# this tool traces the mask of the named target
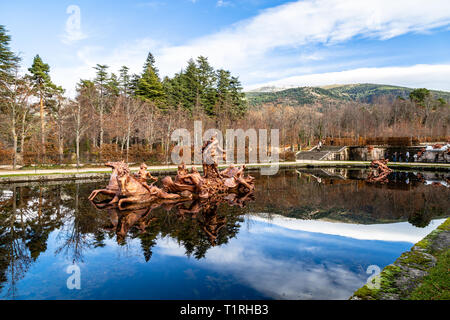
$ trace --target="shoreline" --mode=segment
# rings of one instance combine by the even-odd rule
[[[45,181],[90,179],[108,178],[111,172],[111,168],[106,168],[56,169],[16,170],[0,170],[0,184],[4,184],[18,182],[28,182]],[[280,169],[311,168],[325,168],[329,167],[338,168],[355,168],[360,169],[369,168],[371,161],[328,161],[306,160],[300,160],[295,162],[263,163],[258,163],[246,164],[247,170],[254,171],[262,167],[266,167],[272,165],[278,165]],[[450,164],[440,163],[389,163],[388,166],[393,169],[404,170],[439,171],[450,172]],[[148,171],[157,175],[169,173],[177,171],[177,165],[148,166]],[[130,167],[131,172],[136,172],[140,169],[138,166]],[[219,168],[226,168],[228,164],[220,164]],[[202,165],[194,165],[201,171]]]
[[[372,283],[377,284],[378,282],[379,286],[369,286],[366,284],[354,292],[350,299],[351,300],[443,300],[450,299],[449,276],[448,265],[450,257],[450,218],[449,218],[421,240],[414,245],[410,250],[405,252],[392,264],[385,267],[380,274],[372,279]]]

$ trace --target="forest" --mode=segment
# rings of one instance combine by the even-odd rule
[[[204,129],[217,128],[223,132],[228,128],[280,129],[281,150],[296,150],[314,145],[320,138],[339,138],[356,143],[367,138],[380,137],[413,137],[422,142],[449,140],[450,106],[448,101],[424,88],[412,90],[407,97],[384,94],[370,96],[370,100],[342,99],[342,92],[310,88],[302,89],[321,99],[292,99],[289,94],[281,93],[274,98],[261,97],[255,104],[255,93],[244,93],[238,77],[223,69],[215,70],[206,57],[200,56],[187,62],[185,68],[171,77],[160,75],[155,57],[149,52],[141,72],[134,75],[126,65],[115,72],[109,66],[100,63],[94,66],[96,75],[91,79],[80,79],[77,85],[75,97],[68,97],[63,88],[53,82],[50,75],[51,68],[39,54],[35,56],[31,66],[23,66],[20,56],[10,49],[11,38],[5,26],[0,27],[0,164],[16,166],[86,164],[98,164],[106,161],[123,159],[130,163],[145,161],[149,164],[169,163],[171,150],[174,145],[170,138],[172,132],[179,128],[193,129],[194,120],[202,120]]]

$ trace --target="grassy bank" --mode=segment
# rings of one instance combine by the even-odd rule
[[[412,247],[410,251],[404,253],[392,264],[384,268],[382,272],[376,277],[372,279],[372,284],[364,286],[356,291],[350,299],[354,300],[449,300],[450,298],[450,217],[442,224],[427,236]],[[378,282],[379,286],[374,286]]]

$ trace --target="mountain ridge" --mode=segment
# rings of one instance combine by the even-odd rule
[[[363,84],[337,84],[324,86],[310,87],[279,88],[272,86],[262,87],[251,91],[245,92],[247,100],[250,106],[256,106],[268,103],[272,103],[290,105],[298,105],[311,104],[319,102],[337,102],[354,101],[366,103],[372,103],[378,98],[384,96],[393,99],[400,97],[408,99],[410,94],[415,88],[381,84],[361,83]],[[429,90],[435,99],[442,98],[450,103],[450,92],[437,90]]]

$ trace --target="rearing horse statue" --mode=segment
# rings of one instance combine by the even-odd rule
[[[119,200],[119,186],[117,180],[118,171],[120,167],[122,167],[126,166],[125,161],[120,161],[122,162],[108,162],[104,165],[110,167],[114,170],[113,171],[110,178],[109,183],[105,189],[99,189],[92,191],[88,199],[92,201],[99,193],[108,195],[113,196],[113,199],[109,202],[110,204],[115,203]]]
[[[170,194],[165,192],[159,188],[155,186],[150,186],[131,175],[129,169],[127,165],[118,168],[117,173],[117,182],[119,189],[119,199],[118,206],[120,210],[123,204],[128,203],[144,202],[148,202],[153,201],[158,199],[175,200],[182,198],[177,194]]]

